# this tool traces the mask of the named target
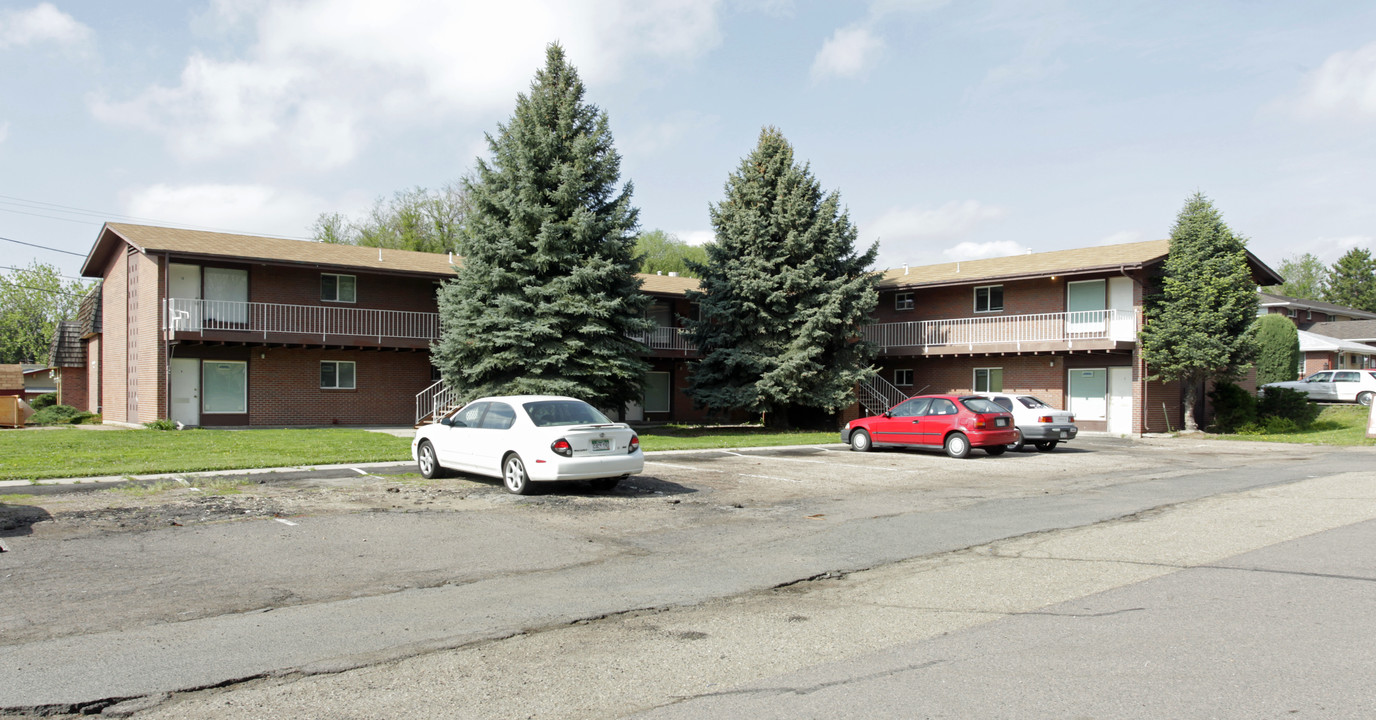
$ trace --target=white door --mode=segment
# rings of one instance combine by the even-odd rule
[[[200,398],[201,382],[201,364],[199,359],[191,358],[173,358],[170,362],[170,371],[169,394],[171,401],[170,420],[189,426],[199,426],[201,402]]]
[[[633,401],[628,401],[625,407],[625,422],[639,422],[644,420],[643,406],[639,402]]]
[[[1133,305],[1133,283],[1131,279],[1126,277],[1115,277],[1108,280],[1109,309],[1115,311],[1112,317],[1112,323],[1110,337],[1116,341],[1131,341],[1135,339],[1135,309]]]
[[[1106,368],[1073,368],[1068,371],[1068,408],[1077,420],[1092,421],[1105,421],[1107,416],[1106,397]]]
[[[1066,329],[1071,338],[1080,337],[1103,337],[1105,331],[1106,285],[1104,280],[1067,282],[1067,318]]]
[[[172,330],[185,331],[197,331],[201,329],[201,266],[192,264],[168,263],[168,296],[169,300],[168,319]]]
[[[1120,435],[1130,435],[1132,431],[1132,412],[1133,406],[1132,367],[1113,367],[1108,369],[1108,410],[1107,429],[1110,433]]]

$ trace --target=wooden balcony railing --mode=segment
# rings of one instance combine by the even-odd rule
[[[375,338],[380,344],[388,339],[437,340],[439,335],[439,313],[326,306],[317,306],[170,298],[163,302],[163,328],[178,333],[232,332],[269,339],[273,334],[319,336],[323,343],[335,338]]]
[[[1076,341],[1096,340],[1135,341],[1137,332],[1135,312],[1111,310],[1104,310],[918,321],[874,324],[864,328],[864,338],[882,349],[939,347],[948,346],[1011,345],[1064,343],[1071,348]]]

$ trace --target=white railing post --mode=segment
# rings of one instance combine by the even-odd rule
[[[1136,338],[1137,323],[1136,310],[1121,311],[1105,309],[1098,310],[991,317],[945,319],[874,324],[865,327],[862,334],[866,340],[882,348],[915,347],[935,347],[957,345],[969,347],[993,343],[1019,344],[1031,342],[1070,342],[1078,340],[1109,340],[1131,342]]]

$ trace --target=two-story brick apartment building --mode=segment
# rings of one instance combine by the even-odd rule
[[[429,344],[438,337],[437,284],[454,275],[454,256],[147,226],[109,223],[103,227],[83,267],[82,275],[102,280],[96,294],[100,322],[83,336],[88,404],[111,422],[135,424],[166,417],[191,426],[264,426],[354,424],[411,425],[417,418],[417,396],[439,380],[430,363]],[[651,314],[663,326],[645,338],[651,367],[645,403],[630,409],[635,419],[662,420],[699,417],[681,391],[694,351],[680,332],[680,318],[693,312],[683,296],[697,281],[671,276],[643,275],[644,291],[656,298]]]
[[[1169,251],[1168,239],[888,270],[883,275],[875,324],[866,329],[865,337],[878,346],[882,382],[861,390],[868,412],[900,393],[1002,390],[1028,393],[1073,412],[1082,429],[1125,435],[1181,428],[1181,390],[1177,384],[1147,381],[1151,373],[1141,360],[1138,331],[1144,321],[1142,303]],[[1280,283],[1278,274],[1249,253],[1249,265],[1258,284]]]

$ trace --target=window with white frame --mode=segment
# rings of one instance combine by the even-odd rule
[[[894,385],[900,387],[909,387],[913,385],[914,373],[913,369],[895,369],[893,374],[894,380]]]
[[[979,313],[1002,312],[1004,308],[1003,288],[1000,284],[991,286],[974,287],[974,312]]]
[[[912,292],[895,293],[895,310],[911,310],[915,308],[914,296]]]
[[[352,361],[322,361],[320,365],[320,389],[356,389],[356,364]]]
[[[202,364],[202,414],[242,414],[247,412],[246,392],[247,384],[247,361],[227,361],[205,360]]]
[[[352,275],[321,273],[321,301],[351,303],[356,302],[356,277]]]
[[[974,379],[973,383],[974,391],[979,392],[1003,392],[1003,372],[1002,368],[976,368],[974,371]]]

